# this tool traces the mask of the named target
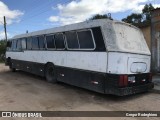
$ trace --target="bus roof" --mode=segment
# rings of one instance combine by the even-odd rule
[[[53,28],[42,30],[24,34],[14,36],[12,39],[25,38],[25,37],[42,35],[49,34],[57,33],[62,32],[76,30],[91,28],[96,27],[101,27],[103,36],[105,40],[105,44],[108,51],[114,51],[127,52],[145,54],[150,55],[150,52],[148,48],[142,33],[139,28],[136,27],[127,23],[126,23],[119,21],[107,19],[100,19],[96,20],[92,20],[74,24],[64,26]]]
[[[126,24],[131,26],[133,27],[135,26],[130,25],[130,24],[114,20],[106,19],[99,19],[95,20],[92,20],[78,23],[67,25],[53,28],[42,30],[37,31],[23,34],[17,35],[12,38],[13,39],[21,38],[26,37],[40,35],[44,34],[48,34],[60,32],[70,31],[75,30],[88,28],[95,27],[103,26],[104,24],[109,23],[111,24],[115,22]]]

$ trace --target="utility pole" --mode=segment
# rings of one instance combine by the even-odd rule
[[[4,26],[5,38],[7,42],[7,38],[6,25],[6,19],[4,15]]]

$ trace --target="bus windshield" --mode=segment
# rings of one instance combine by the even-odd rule
[[[150,56],[150,52],[147,45],[142,32],[139,29],[132,26],[130,26],[126,24],[120,23],[116,23],[114,27],[116,38],[116,43],[119,50],[123,52],[139,53],[142,54],[149,54]]]

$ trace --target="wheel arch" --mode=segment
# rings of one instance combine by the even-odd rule
[[[47,62],[45,65],[45,73],[44,73],[47,81],[50,82],[55,83],[57,80],[57,71],[55,66],[54,63],[50,62]],[[52,66],[54,71],[54,75],[52,80],[49,79],[51,78],[47,79],[48,77],[48,66],[52,65],[50,66]]]
[[[10,65],[11,63],[11,57],[9,57],[5,59],[5,63],[6,65]]]
[[[44,70],[46,70],[47,65],[51,64],[55,66],[53,62],[47,62],[44,66]]]

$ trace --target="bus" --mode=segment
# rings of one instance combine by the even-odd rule
[[[7,41],[6,63],[12,71],[20,70],[28,72],[45,77],[47,81],[52,83],[61,82],[105,94],[111,94],[119,96],[123,96],[148,91],[154,87],[152,80],[152,75],[150,72],[150,67],[151,55],[146,43],[143,35],[141,31],[136,27],[126,23],[114,20],[104,19],[97,20],[93,20],[59,27],[48,29],[38,31],[14,36],[14,37]]]

